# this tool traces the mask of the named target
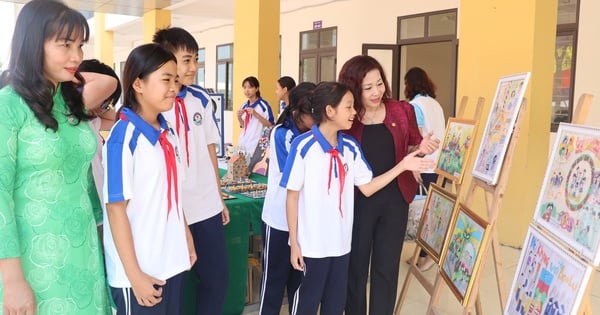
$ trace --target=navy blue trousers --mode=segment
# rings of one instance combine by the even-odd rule
[[[162,286],[162,301],[159,303],[151,307],[142,306],[138,304],[137,300],[131,288],[118,288],[110,287],[113,300],[117,308],[117,315],[182,315],[183,294],[185,274],[185,271],[166,280],[166,284]]]
[[[212,217],[203,221],[192,224],[189,227],[193,236],[195,248],[198,259],[193,268],[193,270],[199,278],[199,283],[196,289],[196,315],[209,315],[222,314],[227,292],[227,287],[229,272],[228,259],[226,248],[224,229],[222,222],[222,215],[220,213]]]
[[[259,315],[279,315],[282,304],[284,291],[287,287],[288,299],[288,305],[291,306],[293,301],[293,296],[299,285],[302,273],[294,269],[290,262],[290,248],[288,242],[289,236],[289,232],[280,230],[273,228],[268,225],[263,223],[263,273],[261,282],[260,297],[260,304]]]
[[[320,305],[320,315],[343,315],[346,298],[348,276],[349,254],[337,257],[315,258],[304,257],[305,268],[300,285],[294,296],[291,315],[316,315]]]

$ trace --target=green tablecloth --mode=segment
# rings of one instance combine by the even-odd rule
[[[262,225],[261,215],[264,199],[254,199],[238,194],[233,194],[237,199],[225,200],[230,213],[230,223],[225,226],[225,232],[229,265],[229,278],[227,295],[223,315],[238,315],[242,313],[245,303],[248,268],[248,258],[250,230],[252,230],[254,235],[262,233],[261,223]],[[195,314],[195,284],[199,281],[193,272],[189,272],[185,292],[185,314]],[[264,184],[268,179],[264,176],[253,174],[250,178]],[[226,171],[220,169],[222,177]]]

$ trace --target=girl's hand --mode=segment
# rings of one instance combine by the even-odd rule
[[[256,114],[256,113],[254,109],[255,108],[247,108],[246,110],[248,115],[252,116]]]
[[[435,162],[431,159],[422,158],[417,156],[424,153],[419,149],[404,157],[401,162],[404,169],[412,171],[424,171],[432,168],[435,166]]]
[[[230,221],[230,216],[228,208],[225,205],[222,211],[222,223],[223,225],[227,225]]]
[[[187,221],[185,230],[186,234],[186,238],[188,250],[190,262],[190,266],[193,266],[197,260],[197,254],[195,250],[195,247],[193,237],[189,228],[187,225]]]
[[[291,254],[290,255],[290,260],[292,265],[294,269],[301,271],[304,271],[304,267],[305,267],[301,250],[298,244],[293,244],[295,245],[290,245]]]
[[[440,143],[440,139],[435,139],[433,135],[433,131],[431,131],[425,136],[419,145],[418,149],[422,153],[426,155],[430,154],[434,152],[438,149]]]
[[[138,304],[142,306],[151,307],[161,302],[162,300],[162,287],[166,282],[153,277],[142,272],[131,280],[133,292]]]
[[[18,315],[22,315],[35,314],[37,311],[37,307],[34,294],[28,282],[23,278],[13,281],[7,281],[3,283],[4,291],[2,312],[3,314]]]
[[[242,117],[242,113],[243,115],[244,111],[245,110],[241,109],[237,111],[237,116],[240,120]]]

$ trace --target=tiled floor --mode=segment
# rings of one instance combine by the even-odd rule
[[[482,313],[486,315],[492,315],[501,314],[500,298],[498,292],[498,286],[492,261],[490,250],[490,255],[485,264],[483,271],[483,276],[481,284],[480,295],[483,312]],[[413,277],[408,290],[406,299],[403,303],[400,315],[418,315],[425,314],[429,301],[429,295],[417,280]],[[519,259],[520,251],[516,249],[504,246],[501,246],[500,252],[504,282],[506,293],[508,295]],[[443,285],[442,286],[438,307],[439,315],[458,315],[462,314],[462,308],[447,286]],[[400,269],[400,278],[398,286],[398,292],[399,294],[406,276],[408,266],[405,262],[414,252],[414,242],[406,242],[403,251]],[[600,314],[600,277],[597,277],[597,270],[592,276],[591,302],[593,313]],[[245,308],[244,314],[249,315],[258,315],[258,305],[250,305]],[[432,281],[435,279],[436,271],[434,267],[426,273],[426,277]],[[280,315],[288,314],[287,305],[283,305]]]

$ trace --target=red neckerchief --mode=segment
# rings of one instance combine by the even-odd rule
[[[332,172],[335,172],[335,176],[339,178],[339,184],[340,188],[339,195],[339,210],[342,217],[343,217],[342,204],[342,196],[345,180],[345,170],[343,166],[343,163],[339,155],[339,151],[335,148],[333,148],[328,151],[330,155],[329,176],[328,181],[328,194],[330,189],[332,176]],[[335,159],[336,165],[333,165]]]
[[[188,134],[189,128],[188,117],[186,107],[183,98],[177,96],[175,99],[175,104],[176,130],[178,135],[180,135],[180,128],[182,120],[184,125],[185,131],[185,144],[187,159],[187,164],[189,167],[189,160],[190,162],[189,153],[189,145]]]
[[[175,202],[177,207],[178,203],[178,179],[176,159],[175,151],[171,143],[168,141],[167,136],[168,130],[164,129],[161,133],[158,139],[164,154],[168,185],[167,190],[168,207],[167,212],[167,219],[172,207],[171,198],[171,191],[174,187]],[[129,121],[127,117],[121,112],[119,116],[121,120]],[[179,212],[177,211],[178,215],[179,217]]]
[[[176,159],[175,151],[173,146],[167,138],[168,130],[163,130],[160,135],[159,142],[162,148],[164,153],[165,163],[167,174],[168,187],[167,189],[168,205],[167,218],[171,210],[172,205],[171,200],[171,192],[173,188],[173,194],[175,197],[175,205],[177,208],[178,202],[178,179]],[[179,211],[176,211],[178,214],[179,216]]]
[[[244,118],[244,134],[245,134],[249,123],[251,118],[251,116],[247,108],[243,110],[245,111],[246,116]]]

